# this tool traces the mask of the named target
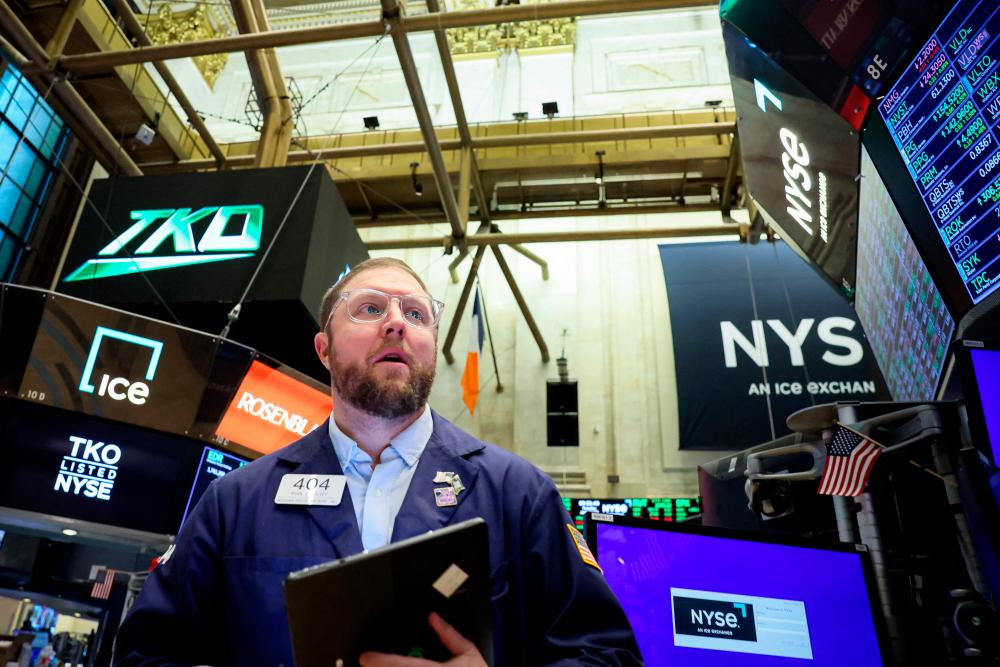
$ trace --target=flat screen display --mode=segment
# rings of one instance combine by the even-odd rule
[[[585,515],[592,512],[667,521],[685,521],[700,514],[700,498],[630,498],[608,499],[584,498],[563,498],[564,507],[574,520],[578,529],[584,530]]]
[[[883,664],[879,640],[862,553],[725,537],[736,533],[671,524],[622,520],[616,516],[614,523],[591,522],[597,560],[630,620],[646,664],[679,667],[722,667],[738,664],[743,667],[784,666],[800,663],[818,667],[871,667]]]
[[[160,534],[176,533],[193,475],[194,463],[204,446],[198,442],[64,410],[12,399],[1,399],[0,409],[0,506]]]
[[[858,235],[856,311],[893,399],[899,401],[934,400],[955,325],[940,293],[936,287],[866,149],[862,146]]]
[[[209,335],[73,298],[49,294],[18,393],[22,399],[182,435],[188,434],[194,421],[213,366],[218,340]]]
[[[1000,350],[970,349],[970,355],[985,426],[994,463],[1000,461]]]
[[[937,238],[947,251],[952,266],[974,305],[982,301],[1000,287],[1000,214],[1000,143],[996,126],[1000,117],[1000,71],[996,68],[1000,62],[1000,6],[993,0],[961,0],[941,23],[877,108],[937,229]]]
[[[249,460],[206,446],[203,451],[197,468],[189,497],[184,510],[181,525],[205,492],[211,482],[245,465]]]

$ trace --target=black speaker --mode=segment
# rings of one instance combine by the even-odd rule
[[[576,381],[567,381],[549,380],[547,384],[547,446],[579,446],[578,399],[578,386]]]

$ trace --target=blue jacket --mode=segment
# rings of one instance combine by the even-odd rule
[[[324,425],[298,441],[213,482],[180,531],[169,558],[153,571],[116,637],[116,665],[187,664],[293,666],[283,594],[283,580],[292,571],[363,551],[350,493],[345,493],[339,506],[275,505],[274,497],[283,474],[343,474]],[[642,663],[629,622],[600,572],[583,561],[566,525],[572,523],[551,480],[524,459],[475,439],[434,413],[434,430],[421,458],[393,527],[393,542],[474,517],[484,517],[489,529],[495,664],[521,667],[531,665],[636,665]],[[435,472],[440,470],[457,472],[466,489],[453,507],[436,507],[433,493]]]

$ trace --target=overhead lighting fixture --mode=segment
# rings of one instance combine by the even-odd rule
[[[558,105],[557,102],[552,101],[550,102],[544,102],[542,105],[542,111],[543,115],[547,116],[550,120],[559,113]]]
[[[363,118],[364,126],[367,130],[377,130],[380,126],[379,120],[377,116],[369,116]]]
[[[66,528],[61,531],[63,535],[71,537],[76,536],[78,535],[78,531],[68,528]]]
[[[81,614],[78,612],[74,612],[73,616],[76,618],[81,618]]]
[[[706,100],[704,104],[708,107],[717,107],[722,105],[723,101],[721,100]]]
[[[598,160],[598,166],[597,170],[595,174],[595,184],[600,185],[604,184],[604,173],[603,156],[606,154],[604,150],[598,150],[595,154]]]
[[[417,178],[416,171],[419,164],[418,162],[410,162],[412,185],[416,196],[422,196],[423,192],[422,183],[419,182]]]
[[[520,122],[528,120],[528,112],[524,111],[519,111],[517,112],[513,112],[513,117],[515,121]]]

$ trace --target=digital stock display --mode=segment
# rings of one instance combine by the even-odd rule
[[[866,149],[862,147],[858,235],[856,311],[893,399],[899,401],[933,401],[946,358],[948,347],[954,328],[954,321],[921,258]]]
[[[592,512],[658,520],[682,522],[695,515],[700,514],[700,500],[696,498],[633,498],[611,499],[575,498],[563,498],[564,505],[579,529],[583,530],[585,514]]]
[[[205,447],[200,460],[198,466],[181,522],[181,526],[191,511],[205,492],[211,482],[245,465],[248,461],[243,458],[209,447]]]
[[[996,127],[1000,118],[1000,6],[993,0],[965,0],[958,2],[880,103],[879,111],[936,226],[940,238],[974,305],[980,302],[1000,287],[1000,207],[1000,134]]]

